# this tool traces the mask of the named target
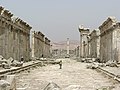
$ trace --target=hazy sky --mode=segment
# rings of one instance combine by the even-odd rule
[[[11,11],[14,15],[19,17],[23,20],[29,23],[33,28],[32,30],[40,31],[44,34],[51,40],[55,42],[67,40],[65,39],[68,38],[68,37],[73,40],[79,40],[79,38],[78,25],[82,24],[85,26],[83,27],[89,28],[92,30],[98,28],[102,23],[108,16],[115,16],[120,22],[120,0],[0,0],[1,5],[5,7],[7,9]]]

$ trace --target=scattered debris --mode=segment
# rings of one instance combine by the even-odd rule
[[[92,58],[86,58],[85,61],[87,63],[92,63],[93,62]]]
[[[110,61],[106,62],[106,66],[113,67],[118,67],[117,63],[109,60]]]
[[[96,69],[98,67],[97,63],[96,65],[94,64],[90,64],[85,67],[88,69]]]
[[[91,63],[100,61],[99,60],[99,58],[83,58],[82,57],[81,62]]]
[[[10,65],[8,64],[8,60],[4,59],[2,55],[0,55],[0,66],[5,69],[10,69]]]
[[[11,62],[11,66],[18,67],[19,67],[23,65],[23,63],[16,61],[18,60],[14,60]]]
[[[100,58],[94,58],[94,60],[92,61],[100,63]]]
[[[85,58],[81,58],[81,62],[85,62]]]

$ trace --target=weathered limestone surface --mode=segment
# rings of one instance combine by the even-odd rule
[[[90,47],[89,51],[91,51],[89,53],[89,57],[92,58],[99,58],[99,53],[100,47],[100,43],[99,30],[94,30],[88,35],[90,36],[89,43],[89,49]]]
[[[80,53],[80,47],[79,45],[76,49],[75,47],[75,53],[76,57],[79,57]]]
[[[50,47],[51,49],[50,40],[46,37],[45,37],[44,50],[44,57],[50,57]]]
[[[100,31],[100,56],[101,62],[105,62],[110,61],[120,62],[120,23],[116,21],[115,17],[108,17],[108,19],[99,27]]]
[[[6,81],[8,81],[10,83],[9,90],[16,90],[16,76],[14,75],[7,75]]]
[[[41,32],[37,32],[33,31],[32,34],[32,57],[34,57],[38,58],[42,57],[44,53],[43,54],[44,50],[44,36]]]
[[[87,54],[88,50],[88,44],[87,37],[89,33],[89,29],[85,28],[84,29],[81,25],[79,28],[80,36],[80,58],[84,58],[88,56],[87,55],[88,53]]]
[[[18,18],[13,18],[12,16],[14,15],[12,14],[7,10],[4,10],[1,6],[0,8],[0,55],[1,55],[5,58],[7,59],[11,57],[17,60],[21,60],[19,59],[23,56],[25,61],[29,61],[30,57],[29,59],[30,55],[30,32],[31,26],[30,26],[25,22],[22,20]]]

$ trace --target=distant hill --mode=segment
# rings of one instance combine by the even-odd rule
[[[54,42],[50,43],[52,44],[52,49],[65,49],[66,50],[67,45],[67,41],[61,41],[59,42]],[[70,50],[72,50],[76,48],[78,45],[79,47],[79,41],[75,40],[70,40]]]

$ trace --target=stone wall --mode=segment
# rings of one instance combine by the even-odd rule
[[[29,61],[30,57],[30,31],[31,27],[25,22],[22,20],[18,18],[13,18],[13,14],[12,14],[7,10],[6,10],[1,7],[0,8],[0,55],[1,55],[5,58],[7,59],[11,57],[17,60],[21,60],[19,59],[23,56],[25,61]]]
[[[111,61],[115,62],[120,63],[120,22],[117,22],[116,18],[114,17],[108,17],[106,21],[104,21],[102,25],[99,27],[99,31],[97,30],[93,30],[90,34],[89,29],[82,28],[84,27],[82,26],[79,27],[80,37],[80,58],[88,58],[86,57],[93,58],[100,58],[100,62],[107,63],[105,62]]]

